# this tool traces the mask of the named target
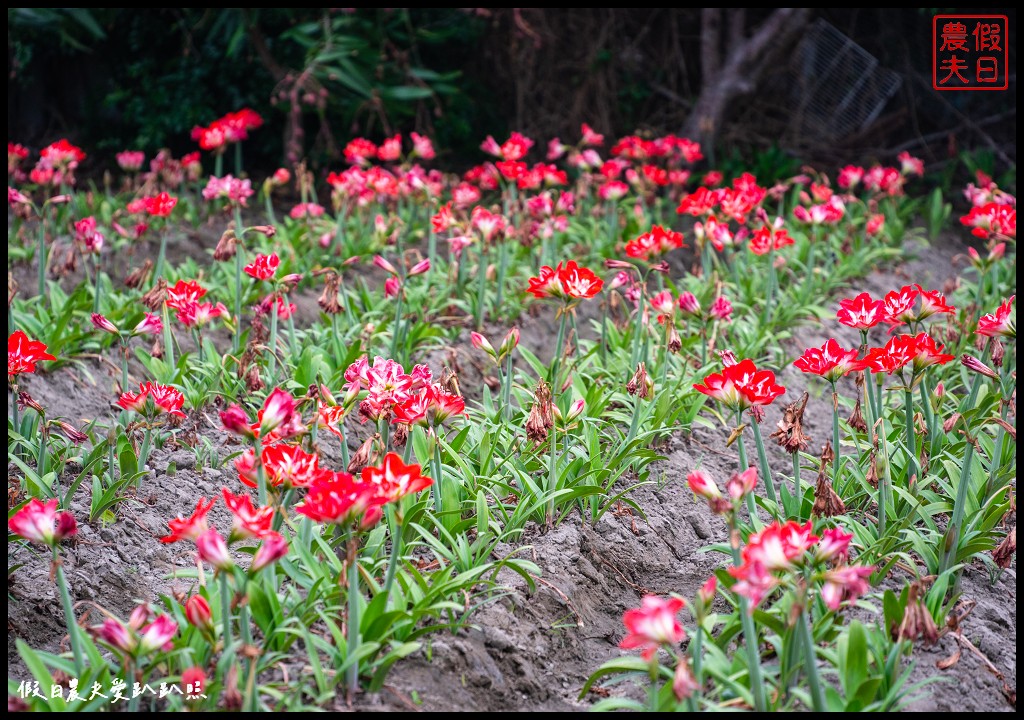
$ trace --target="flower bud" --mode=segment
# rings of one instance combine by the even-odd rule
[[[104,316],[98,313],[93,313],[90,318],[93,325],[98,329],[116,336],[120,335],[118,328],[108,319]]]
[[[977,358],[970,355],[964,354],[961,358],[961,363],[971,371],[992,379],[999,380],[1000,378],[996,372]]]
[[[196,594],[191,596],[185,604],[184,610],[186,618],[191,625],[199,629],[205,633],[211,633],[214,628],[214,623],[211,609],[206,599],[201,595]]]

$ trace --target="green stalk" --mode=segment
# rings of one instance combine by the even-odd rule
[[[802,495],[803,493],[801,485],[801,468],[799,451],[792,453],[793,474],[795,499],[797,504],[796,507],[796,520],[802,520]]]
[[[247,679],[243,707],[251,711],[255,711],[255,674],[257,662],[252,658],[245,660],[245,672]],[[252,638],[247,604],[243,603],[239,609],[239,627],[242,644],[245,646],[252,646]]]
[[[232,643],[231,603],[231,599],[227,573],[220,571],[220,586],[222,625],[223,651],[226,651]]]
[[[691,711],[697,711],[697,700],[700,696],[703,688],[702,663],[703,627],[701,621],[698,620],[690,648],[693,658],[693,666],[694,676],[698,685],[698,689],[692,698],[693,704]]]
[[[739,473],[747,470],[749,466],[742,432],[737,438],[737,444],[739,460]],[[750,516],[751,524],[756,527],[759,522],[754,496],[755,492],[747,493],[746,501],[748,512]],[[742,422],[742,414],[738,410],[736,416],[737,428]]]
[[[443,512],[443,505],[440,485],[443,477],[440,450],[440,440],[435,431],[434,447],[432,460],[434,467],[433,469],[434,481],[431,487],[431,491],[435,509],[435,513],[439,514]]]
[[[223,149],[219,149],[219,150],[215,152],[215,162],[214,175],[219,178],[223,176]]]
[[[359,669],[359,663],[354,659],[358,649],[360,640],[360,623],[358,543],[358,539],[354,534],[349,541],[348,588],[348,624],[347,651],[346,660],[350,662],[346,672],[348,692],[350,701],[358,689]]]
[[[836,488],[842,487],[839,482],[841,466],[840,429],[838,409],[838,394],[836,388],[835,382],[832,382],[832,403],[833,407],[832,412],[833,448],[834,452],[833,467],[833,483]]]
[[[649,683],[648,688],[648,700],[650,712],[656,713],[659,712],[659,689],[658,685],[659,677],[659,662],[656,655],[651,658],[648,664]]]
[[[607,362],[607,341],[608,316],[610,301],[610,296],[601,304],[602,312],[601,334],[600,345],[601,360],[603,364]]]
[[[920,396],[925,416],[925,422],[928,434],[929,456],[934,455],[937,449],[938,441],[938,433],[936,428],[934,412],[931,399],[932,395],[926,374],[924,374],[919,385],[920,389]]]
[[[165,262],[166,252],[166,227],[160,233],[160,243],[156,265],[153,276],[153,285],[155,286],[158,281],[162,276],[163,270],[163,266]]]
[[[563,307],[560,311],[561,315],[552,364],[551,373],[551,378],[552,394],[556,396],[559,390],[558,380],[561,358],[564,347],[565,332],[569,309]]]
[[[11,384],[11,388],[13,399],[11,403],[12,420],[14,432],[20,434],[20,418],[18,404],[18,387],[16,382]],[[8,376],[12,378],[17,376]]]
[[[770,502],[778,504],[778,501],[767,457],[763,440],[761,426],[759,422],[753,419],[753,424],[755,428],[754,435],[758,454],[761,473],[763,477],[767,496]]]
[[[236,353],[238,352],[241,346],[242,320],[242,285],[243,263],[243,255],[241,242],[236,249],[235,278],[235,302],[234,306],[236,327],[233,346]],[[240,213],[236,207],[236,227],[240,228]],[[272,311],[276,317],[276,304]]]
[[[905,389],[905,396],[904,400],[905,408],[906,430],[906,440],[908,460],[907,477],[907,484],[909,489],[911,478],[916,475],[920,482],[920,469],[917,456],[916,443],[916,436],[914,422],[913,399],[912,387],[908,386]]]
[[[81,674],[85,669],[84,657],[79,630],[69,590],[67,579],[57,551],[57,547],[53,547],[53,562],[56,567],[55,577],[60,593],[75,666],[77,673]]]
[[[122,375],[121,392],[128,392],[129,377],[128,370],[128,345],[126,340],[122,338],[121,341],[121,365]]]
[[[390,596],[398,565],[401,559],[404,529],[404,522],[397,521],[393,504],[389,503],[385,507],[388,526],[391,532],[392,548],[384,584],[383,591],[390,605]],[[407,443],[407,447],[411,445],[411,438]]]
[[[396,358],[399,339],[401,335],[402,312],[402,302],[404,294],[404,280],[403,284],[400,288],[396,298],[395,315],[392,331],[392,337],[390,358]]]
[[[954,502],[953,514],[944,538],[944,546],[939,568],[939,575],[948,570],[955,562],[957,548],[961,534],[963,520],[966,512],[967,499],[971,476],[970,472],[975,449],[972,439],[968,437],[956,496]],[[972,390],[972,397],[976,395],[981,383],[982,377],[979,373],[975,378]]]
[[[47,255],[45,225],[45,209],[40,215],[38,242],[37,259],[39,264],[38,275],[38,294],[45,302],[46,296],[46,277]]]
[[[810,687],[812,703],[815,712],[827,712],[827,705],[817,665],[815,647],[809,617],[809,609],[805,607],[800,614],[800,618],[797,623],[797,630],[804,650],[808,680]]]
[[[95,268],[93,313],[98,313],[100,308],[101,288],[100,282],[101,278],[101,267],[99,257],[97,254],[94,261]]]
[[[278,343],[277,340],[279,318],[277,308],[276,298],[273,298],[270,311],[269,349],[268,362],[268,374],[271,385],[275,384],[276,368],[276,356]]]
[[[508,259],[507,240],[503,240],[499,242],[498,251],[498,260],[497,291],[496,308],[500,316],[503,305],[504,295],[504,287],[506,276]]]
[[[265,209],[270,224],[276,226],[277,222],[272,200],[272,194],[269,190],[264,195],[265,205]]]
[[[482,331],[485,313],[487,257],[486,247],[483,240],[481,241],[478,264],[478,285],[477,296],[476,319],[476,327],[477,331]]]
[[[37,458],[37,471],[41,479],[46,474],[48,457],[46,452],[47,448],[47,438],[48,432],[46,427],[44,418],[40,415],[39,430],[39,442]],[[17,399],[14,403],[17,404]]]
[[[1000,467],[1006,432],[1005,426],[1000,425],[997,433],[993,456],[990,465],[989,477],[984,498],[986,503],[989,499],[995,486],[996,475]],[[1001,389],[1009,388],[1010,370],[1012,363],[1012,347],[1007,349],[1001,368]],[[1005,399],[1001,403],[1000,417],[1003,422],[1007,422],[1009,404]],[[1004,399],[1007,394],[1006,390],[1003,390]],[[1008,392],[1012,393],[1012,389]]]
[[[773,317],[774,303],[774,295],[776,287],[776,272],[774,264],[774,237],[770,235],[769,240],[768,267],[769,271],[768,282],[768,289],[764,314],[764,321],[765,325],[770,325]]]
[[[554,521],[555,505],[554,494],[557,481],[557,427],[551,427],[551,446],[549,462],[549,474],[547,491],[548,495],[546,520],[548,527],[552,526]]]
[[[242,177],[242,147],[241,142],[235,142],[234,147],[235,177],[240,178]]]
[[[267,488],[265,472],[262,461],[262,443],[258,436],[254,438],[254,457],[257,474],[257,480],[258,502],[260,507],[267,505]]]
[[[162,332],[164,347],[164,356],[170,368],[174,368],[175,364],[174,348],[169,319],[168,307],[164,304],[162,308]]]
[[[148,459],[151,450],[152,432],[152,426],[147,422],[142,445],[140,450],[139,461],[139,468],[142,469],[144,468]]]
[[[294,320],[294,314],[290,313],[287,319],[288,329],[288,340],[289,352],[294,356],[296,353]],[[286,292],[283,296],[283,302],[286,308],[289,306],[289,299]]]
[[[767,712],[767,705],[760,664],[760,653],[756,629],[749,608],[748,600],[742,596],[738,596],[744,642],[746,649],[749,680],[754,702],[754,707],[757,712]],[[733,536],[732,549],[733,565],[738,568],[742,563],[738,541],[738,532],[734,526],[730,531]]]
[[[512,352],[510,349],[506,359],[506,368],[503,379],[504,385],[502,403],[502,417],[506,422],[511,416],[511,394],[513,375]]]

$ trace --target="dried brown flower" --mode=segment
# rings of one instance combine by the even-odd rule
[[[790,453],[795,453],[807,449],[811,438],[805,434],[802,425],[803,417],[809,397],[805,391],[799,400],[786,406],[783,412],[783,416],[778,423],[778,429],[769,436],[775,438],[780,446]]]

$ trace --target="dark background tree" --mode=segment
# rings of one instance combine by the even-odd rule
[[[940,10],[896,9],[465,8],[461,9],[120,9],[12,8],[8,17],[8,138],[37,146],[62,135],[109,154],[126,147],[190,149],[189,129],[246,104],[269,121],[252,158],[268,167],[304,156],[325,164],[336,160],[341,146],[355,133],[374,137],[415,129],[432,135],[450,163],[479,157],[476,147],[483,135],[517,129],[539,138],[575,140],[581,121],[613,136],[634,132],[685,132],[700,138],[720,163],[774,147],[774,157],[829,163],[886,157],[907,148],[935,165],[969,150],[989,170],[1014,167],[1016,154],[1015,10],[968,10],[1010,15],[1010,89],[1005,92],[937,93],[931,89],[931,16]],[[838,55],[841,75],[822,79],[813,58]],[[845,93],[830,105],[823,89]]]

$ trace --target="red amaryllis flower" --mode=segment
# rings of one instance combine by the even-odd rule
[[[573,260],[566,263],[565,269],[561,269],[561,264],[556,268],[565,293],[569,297],[575,299],[588,299],[593,297],[601,291],[603,284],[603,280],[597,276],[589,269],[580,267]]]
[[[750,251],[756,255],[765,255],[772,251],[777,251],[787,246],[795,244],[793,238],[788,235],[788,231],[784,228],[774,228],[767,226],[763,226],[752,234],[751,238],[748,245]]]
[[[115,650],[128,654],[133,653],[138,643],[137,639],[134,634],[124,623],[114,618],[106,618],[98,628],[92,628],[99,640]]]
[[[646,661],[650,661],[662,645],[674,646],[686,639],[686,633],[677,616],[686,603],[680,598],[662,598],[651,594],[642,598],[640,608],[627,610],[622,617],[627,633],[618,646],[623,649],[642,648],[641,657]]]
[[[163,328],[163,324],[160,317],[152,313],[146,312],[143,319],[133,329],[131,334],[134,336],[143,335],[156,335],[162,332]]]
[[[288,488],[308,488],[316,479],[330,471],[320,468],[318,455],[307,453],[299,447],[282,444],[276,444],[263,449],[262,458],[268,484],[274,487],[281,486]],[[243,476],[241,482],[252,487],[256,486]]]
[[[748,610],[751,614],[756,607],[772,590],[778,584],[777,580],[761,562],[749,561],[738,567],[729,567],[729,573],[737,580],[731,590],[749,601]]]
[[[418,492],[432,485],[433,479],[422,475],[420,465],[414,464],[405,465],[398,454],[389,451],[380,467],[368,467],[363,469],[361,476],[362,483],[377,486],[377,494],[384,498],[386,502],[397,502],[410,493]]]
[[[279,256],[275,253],[271,253],[270,255],[258,254],[253,262],[244,267],[244,271],[252,277],[258,280],[265,280],[273,277],[280,263]]]
[[[42,342],[29,339],[23,331],[18,330],[9,336],[8,347],[8,377],[26,373],[35,373],[37,363],[44,360],[56,361],[56,358],[46,352],[47,346]]]
[[[229,542],[234,542],[238,540],[263,538],[271,532],[274,513],[274,508],[270,505],[259,508],[255,507],[250,496],[246,494],[235,495],[226,488],[222,488],[222,492],[225,502],[233,517],[232,529],[229,538]]]
[[[994,337],[998,336],[1015,338],[1015,320],[1012,315],[1015,296],[1012,296],[1001,304],[995,313],[986,314],[979,319],[977,331],[978,335],[986,337]]]
[[[116,154],[116,160],[120,168],[127,172],[138,172],[141,168],[145,158],[144,152],[140,151],[134,151],[126,150]]]
[[[77,522],[70,512],[57,512],[58,501],[55,497],[44,504],[37,499],[33,498],[13,515],[8,522],[9,531],[31,542],[54,546],[64,539],[75,535],[77,531]]]
[[[885,214],[877,213],[869,216],[865,226],[865,232],[869,237],[877,235],[884,227],[885,223]]]
[[[722,497],[722,493],[714,480],[704,471],[699,469],[687,475],[687,482],[691,490],[697,495],[707,500],[714,500]]]
[[[172,387],[151,382],[140,383],[139,393],[123,392],[117,403],[120,407],[149,417],[159,414],[165,413],[176,417],[185,418],[186,414],[180,410],[184,402],[184,398],[181,392]]]
[[[220,412],[220,419],[225,430],[232,433],[251,440],[255,435],[254,431],[252,430],[248,416],[242,408],[236,404],[232,404],[223,411]]]
[[[752,360],[745,359],[737,364],[725,367],[722,373],[712,373],[706,377],[703,384],[694,384],[697,391],[721,402],[732,409],[742,411],[754,405],[769,405],[778,397],[785,393],[785,388],[777,384],[774,372],[766,370],[758,370]]]
[[[277,561],[288,553],[288,543],[281,534],[273,531],[264,536],[261,544],[254,555],[249,571],[251,573],[256,573]]]
[[[171,642],[178,629],[178,625],[166,614],[160,615],[141,632],[138,647],[139,654],[144,655],[157,650],[170,650],[173,646]]]
[[[343,422],[348,410],[344,405],[328,405],[323,403],[319,403],[318,410],[318,427],[324,428],[344,441],[345,437],[343,430]]]
[[[207,515],[216,502],[216,497],[207,502],[205,496],[198,499],[195,509],[190,517],[186,519],[180,516],[167,522],[171,533],[167,536],[160,538],[162,543],[174,543],[184,539],[195,541],[199,535],[208,530]]]
[[[872,328],[884,320],[884,303],[880,300],[873,300],[868,293],[862,293],[852,299],[844,299],[840,301],[840,308],[837,314],[837,318],[840,323],[849,327],[863,330]]]
[[[915,284],[915,287],[918,292],[921,299],[921,308],[915,318],[918,322],[936,314],[953,314],[956,309],[952,306],[948,305],[943,294],[938,291],[925,291],[919,284]]]
[[[918,350],[916,339],[910,335],[899,335],[889,340],[884,347],[870,349],[866,355],[860,362],[862,367],[870,370],[875,373],[883,372],[890,374],[901,370],[914,361]]]
[[[184,610],[187,621],[193,626],[202,630],[208,633],[212,631],[214,626],[212,612],[208,602],[202,595],[196,594],[189,597],[184,606]]]
[[[364,529],[371,527],[379,521],[382,515],[381,507],[386,501],[379,495],[377,486],[357,480],[346,472],[326,474],[314,481],[302,503],[295,507],[296,512],[310,518],[314,522],[330,524],[355,524]]]
[[[954,359],[953,355],[946,354],[942,352],[943,346],[938,344],[926,333],[920,333],[914,339],[916,350],[913,360],[913,367],[915,373],[919,372],[925,368],[933,365],[944,364]]]
[[[845,563],[848,556],[850,544],[854,537],[853,533],[847,533],[840,528],[829,528],[824,530],[815,551],[815,556],[818,560]]]
[[[914,287],[908,285],[897,291],[892,291],[886,294],[882,301],[882,308],[885,322],[896,325],[913,321],[917,318],[914,309],[919,292]]]
[[[973,207],[969,214],[960,218],[961,223],[967,227],[971,227],[973,236],[986,239],[992,236],[1003,236],[1016,239],[1016,212],[1014,206],[991,202],[978,207]]]
[[[729,495],[733,500],[741,500],[753,491],[756,486],[758,478],[758,471],[756,467],[750,466],[744,471],[733,475],[726,484],[726,488]]]
[[[229,571],[235,566],[227,545],[224,539],[214,527],[205,531],[196,538],[197,549],[200,560],[207,562],[219,571]]]
[[[267,397],[262,408],[257,415],[257,423],[254,429],[258,429],[258,433],[265,443],[270,443],[277,439],[293,436],[302,432],[301,418],[297,410],[297,401],[291,394],[280,388],[275,388]]]
[[[142,206],[145,212],[153,217],[169,217],[179,200],[175,197],[170,195],[166,192],[162,192],[155,196],[147,197],[142,199]]]
[[[713,302],[709,309],[709,315],[724,322],[730,321],[733,308],[731,303],[725,296],[718,296]]]
[[[744,563],[756,563],[771,571],[784,569],[790,567],[794,559],[800,557],[820,539],[813,534],[813,527],[810,521],[803,525],[791,520],[783,524],[775,522],[749,537],[742,554]]]
[[[824,576],[824,584],[821,590],[821,596],[827,607],[831,610],[838,610],[846,602],[854,602],[871,588],[868,579],[875,570],[875,566],[843,566],[827,571]]]
[[[229,316],[229,312],[223,304],[219,302],[215,305],[210,302],[190,302],[185,304],[177,313],[177,319],[187,328],[204,326],[216,318],[223,316]]]
[[[548,266],[541,267],[538,277],[530,277],[527,292],[538,298],[557,297],[564,297],[564,292],[557,271]]]
[[[188,280],[179,280],[175,285],[167,290],[167,295],[166,304],[168,308],[180,311],[189,305],[199,300],[207,294],[207,290],[200,285],[196,281]]]
[[[194,699],[206,697],[203,694],[206,684],[207,679],[206,674],[201,667],[193,666],[182,671],[181,680],[182,690],[186,699]]]
[[[823,377],[831,383],[835,383],[840,378],[852,371],[860,370],[861,366],[857,361],[857,350],[844,350],[835,339],[830,339],[819,348],[808,348],[801,357],[794,362],[794,366],[805,373],[818,375]]]
[[[626,256],[647,260],[672,250],[685,247],[682,233],[654,225],[651,230],[628,242],[625,247]]]

